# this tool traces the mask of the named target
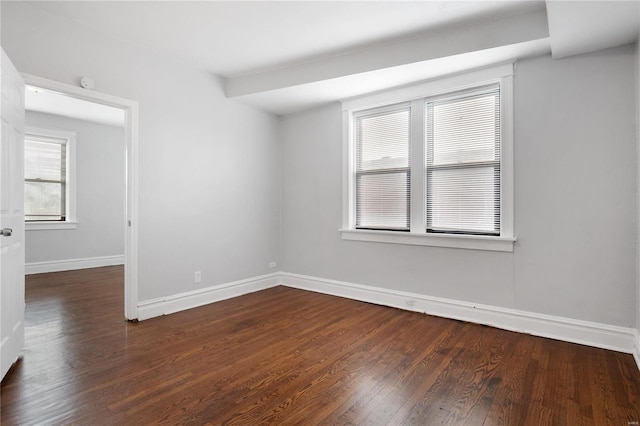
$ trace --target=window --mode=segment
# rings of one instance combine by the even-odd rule
[[[66,140],[30,137],[25,140],[25,221],[66,221]]]
[[[386,229],[409,230],[410,170],[409,134],[410,126],[410,107],[400,106],[357,114],[355,119],[356,147],[356,229]]]
[[[76,134],[72,132],[51,129],[27,128],[25,135],[24,153],[25,199],[25,218],[27,230],[40,229],[52,229],[71,228],[75,227],[75,197],[73,173]]]
[[[506,251],[513,251],[513,221],[512,64],[509,64],[350,101],[343,103],[345,118],[345,212],[342,239]]]
[[[426,100],[425,137],[427,142],[426,157],[426,190],[427,232],[491,235],[500,235],[500,93],[499,84],[486,88],[476,88],[467,92]]]

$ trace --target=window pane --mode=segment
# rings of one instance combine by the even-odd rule
[[[64,153],[65,145],[58,143],[35,141],[26,139],[25,142],[25,179],[37,179],[59,181],[64,180],[63,166]]]
[[[499,184],[495,167],[473,167],[475,168],[433,170],[428,175],[428,200],[430,204],[428,228],[438,230],[458,230],[482,232],[496,232],[499,228],[498,218],[496,214],[499,201],[497,189]]]
[[[356,186],[357,198],[356,227],[387,228],[408,228],[408,203],[409,199],[408,172],[396,173],[372,174],[358,176]]]
[[[62,202],[62,195],[63,185],[60,183],[36,182],[25,182],[25,212],[26,220],[60,220],[64,213]],[[30,219],[31,216],[38,216],[38,219]]]
[[[427,231],[500,234],[500,91],[497,85],[428,100],[426,104],[426,122],[425,135],[427,143],[426,156],[427,180]]]
[[[356,140],[357,144],[357,170],[370,170],[392,168],[400,168],[409,166],[409,152],[410,110],[407,108],[400,110],[357,118]]]
[[[429,103],[426,110],[431,113],[427,120],[431,125],[432,133],[428,136],[431,141],[432,157],[429,164],[438,165],[499,160],[499,152],[496,148],[499,141],[499,100],[498,91],[493,93],[485,94],[447,101]]]
[[[409,185],[410,109],[406,105],[392,110],[368,112],[356,118],[355,138],[356,142],[356,227],[392,229],[409,229]]]

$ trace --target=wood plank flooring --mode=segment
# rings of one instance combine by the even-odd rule
[[[123,271],[120,266],[78,271],[27,276],[26,348],[23,356],[1,384],[1,422],[3,426],[42,424],[110,424],[119,425],[172,424],[205,425],[301,424],[426,425],[451,424],[490,425],[627,425],[640,421],[640,374],[631,355],[603,350],[282,287],[278,287],[183,312],[138,323],[126,323],[123,318]]]

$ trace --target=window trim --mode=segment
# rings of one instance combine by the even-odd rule
[[[25,221],[25,231],[44,230],[59,230],[76,229],[78,224],[76,213],[76,151],[77,133],[73,131],[60,129],[34,126],[26,126],[25,131],[25,138],[31,137],[46,139],[61,139],[65,140],[66,150],[66,177],[65,212],[66,216],[64,221]]]
[[[352,99],[342,101],[343,121],[343,222],[340,231],[343,240],[349,240],[416,245],[512,252],[516,240],[514,232],[513,107],[513,80],[515,63],[511,62],[465,73]],[[410,232],[355,229],[355,185],[353,177],[355,160],[354,131],[354,115],[360,111],[408,102],[412,103],[412,147],[411,157],[417,159],[424,158],[425,143],[421,120],[413,120],[414,116],[424,115],[424,105],[423,98],[433,97],[457,91],[476,88],[493,83],[500,83],[501,145],[501,194],[500,201],[501,219],[499,236],[479,235],[426,233],[426,211],[424,187],[425,177],[424,167],[413,167],[411,173],[411,193]]]

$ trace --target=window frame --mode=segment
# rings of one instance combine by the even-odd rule
[[[357,165],[358,159],[356,153],[354,167],[354,188],[357,188],[359,181],[363,176],[402,173],[406,173],[407,187],[411,188],[411,147],[409,143],[408,161],[408,165],[403,167],[383,168],[368,170],[358,170]],[[411,103],[404,102],[399,104],[389,105],[379,108],[370,109],[365,111],[354,112],[353,116],[354,122],[354,146],[358,144],[356,132],[357,122],[358,118],[377,116],[404,110],[411,111]],[[363,230],[382,230],[402,232],[408,232],[410,228],[401,227],[395,228],[391,226],[376,227],[372,226],[368,227],[357,224],[357,209],[358,205],[357,192],[355,190],[353,199],[354,219],[355,217],[354,229]],[[410,227],[411,210],[411,197],[407,196],[407,216]],[[411,116],[409,116],[409,126],[411,126]]]
[[[31,137],[37,140],[64,140],[65,148],[66,171],[65,190],[65,219],[60,221],[25,221],[25,231],[42,230],[52,230],[77,229],[76,202],[76,151],[77,133],[73,131],[60,129],[32,126],[26,126],[25,131],[25,140]]]
[[[489,231],[439,228],[433,224],[433,203],[429,202],[433,199],[432,193],[434,174],[438,171],[462,171],[479,168],[491,168],[495,179],[500,183],[500,176],[502,159],[500,159],[502,138],[499,131],[494,147],[494,160],[461,161],[456,163],[434,164],[433,152],[434,136],[433,129],[434,125],[434,111],[435,105],[445,103],[450,104],[475,98],[490,95],[497,90],[500,101],[500,84],[490,84],[492,85],[475,87],[470,90],[451,92],[441,96],[430,97],[425,99],[426,108],[425,113],[424,130],[429,129],[431,138],[427,137],[425,144],[427,153],[425,161],[426,177],[426,225],[427,233],[437,233],[471,235],[479,235],[500,236],[500,221],[498,220],[498,231]],[[501,205],[499,201],[494,207],[493,216],[495,225],[496,219],[501,217]],[[501,190],[498,184],[497,199],[501,199]],[[429,128],[428,122],[432,122]]]
[[[342,101],[343,121],[343,221],[340,231],[343,240],[349,240],[431,246],[511,252],[516,239],[514,235],[513,108],[513,88],[514,62],[490,67],[357,98]],[[500,87],[500,126],[501,130],[500,159],[500,235],[480,235],[449,233],[428,233],[426,227],[426,169],[425,156],[426,142],[424,133],[425,113],[425,98],[432,98],[498,83]],[[402,103],[411,103],[411,158],[415,159],[411,164],[410,213],[410,232],[361,229],[355,229],[355,116],[363,111]]]

